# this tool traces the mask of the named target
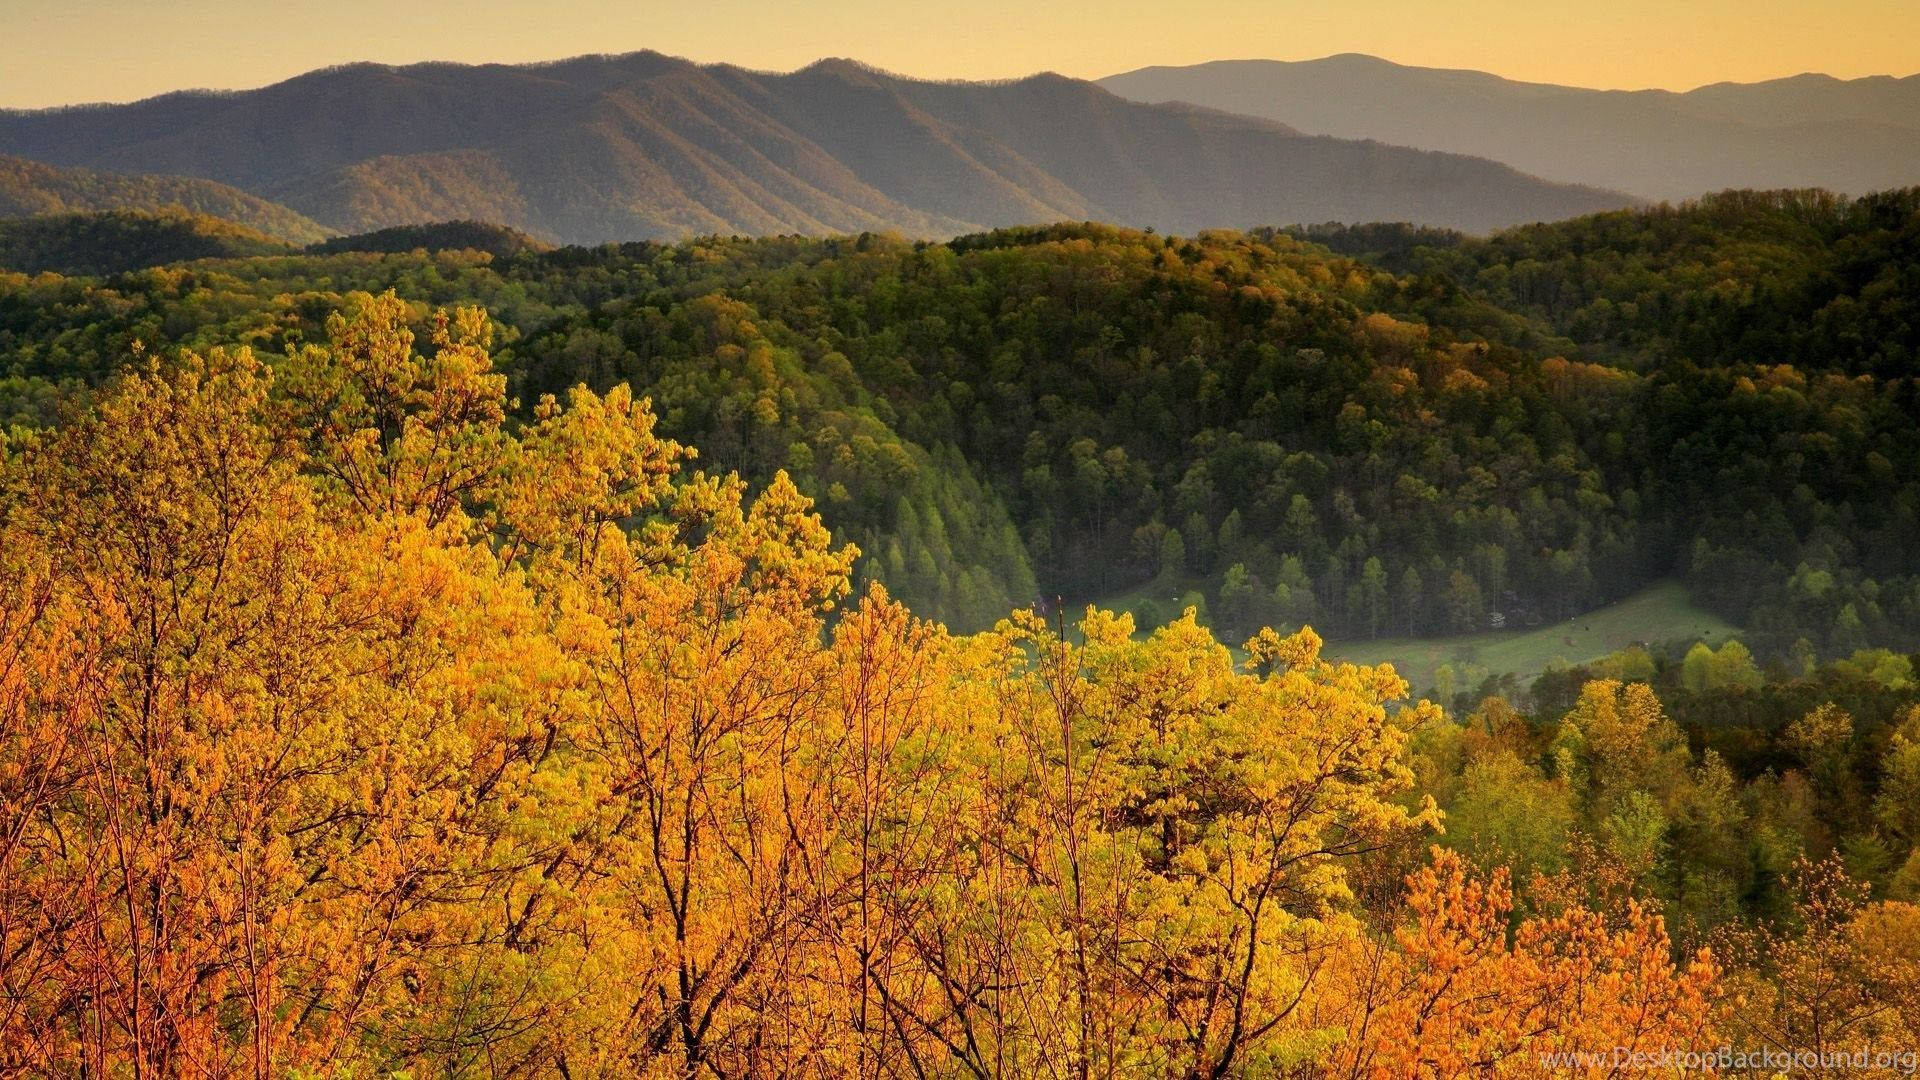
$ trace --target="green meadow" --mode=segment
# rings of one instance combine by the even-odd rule
[[[1739,634],[1739,628],[1691,603],[1682,584],[1672,581],[1655,584],[1606,607],[1540,627],[1441,637],[1327,641],[1325,652],[1329,657],[1361,664],[1391,663],[1418,693],[1435,685],[1435,671],[1450,665],[1462,690],[1490,674],[1513,673],[1522,686],[1553,666],[1588,661],[1639,643],[1650,646],[1699,640],[1716,645]]]

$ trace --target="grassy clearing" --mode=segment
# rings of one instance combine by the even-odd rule
[[[1639,643],[1656,645],[1679,641],[1703,640],[1716,645],[1739,634],[1738,628],[1690,603],[1682,584],[1663,581],[1609,606],[1544,627],[1445,637],[1364,641],[1328,641],[1325,652],[1330,657],[1362,664],[1392,663],[1417,693],[1433,686],[1437,667],[1451,664],[1463,689],[1489,674],[1513,673],[1523,686],[1552,665],[1582,663]]]
[[[1368,665],[1391,663],[1417,694],[1434,687],[1436,668],[1447,664],[1454,669],[1457,688],[1468,689],[1489,675],[1513,674],[1522,688],[1551,666],[1589,661],[1642,642],[1652,646],[1700,640],[1716,645],[1740,634],[1739,628],[1691,603],[1682,584],[1670,581],[1652,585],[1611,605],[1548,626],[1465,635],[1372,640],[1328,640],[1323,651],[1328,658]],[[1096,601],[1098,607],[1122,613],[1149,599],[1166,620],[1177,617],[1185,604],[1193,603],[1205,581],[1197,576],[1171,583],[1159,581]],[[1071,623],[1085,610],[1083,604],[1068,603],[1066,614]]]

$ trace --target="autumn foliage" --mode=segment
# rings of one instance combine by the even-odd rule
[[[1128,617],[1092,611],[1074,628],[1022,611],[973,638],[916,619],[877,588],[849,597],[853,549],[838,546],[784,473],[755,493],[735,476],[702,473],[625,388],[540,402],[531,423],[513,424],[479,311],[419,316],[394,297],[359,297],[330,335],[269,369],[246,350],[143,360],[53,430],[8,445],[0,472],[0,1074],[23,1076],[1186,1076],[1530,1074],[1540,1049],[1659,1045],[1705,1037],[1717,979],[1710,957],[1675,959],[1660,918],[1639,905],[1610,917],[1575,903],[1519,916],[1504,873],[1482,876],[1448,853],[1413,872],[1401,908],[1370,912],[1358,894],[1400,893],[1394,862],[1442,824],[1405,761],[1410,730],[1438,718],[1431,706],[1390,710],[1407,688],[1391,671],[1324,662],[1313,633],[1256,636],[1241,664],[1189,615],[1142,638]],[[1909,965],[1912,958],[1879,949],[1860,965]]]
[[[1569,1064],[1581,1053],[1610,1057],[1620,1051],[1654,1054],[1671,1049],[1697,1052],[1709,1048],[1717,969],[1707,953],[1675,965],[1662,920],[1632,900],[1616,921],[1581,906],[1522,919],[1513,927],[1514,897],[1506,869],[1476,877],[1457,854],[1436,849],[1432,864],[1410,877],[1407,904],[1411,918],[1390,943],[1374,942],[1358,950],[1358,1017],[1336,1060],[1341,1073],[1374,1077],[1507,1075],[1548,1076],[1577,1072],[1606,1073],[1608,1068],[1579,1069]]]

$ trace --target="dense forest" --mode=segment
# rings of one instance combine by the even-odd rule
[[[1397,226],[1292,230],[1445,290],[1459,289],[1526,322],[1481,321],[1485,333],[1542,347],[1542,325],[1572,353],[1638,375],[1675,410],[1664,416],[1645,470],[1698,472],[1684,490],[1696,509],[1688,553],[1678,561],[1696,595],[1743,624],[1771,648],[1803,636],[1851,647],[1893,631],[1901,647],[1914,647],[1912,582],[1920,534],[1911,484],[1911,438],[1920,390],[1920,190],[1911,189],[1848,200],[1817,192],[1728,192],[1689,204],[1510,230],[1481,241],[1442,231]],[[1877,427],[1890,439],[1855,456],[1833,452]],[[1861,634],[1876,612],[1888,622]],[[1880,512],[1861,513],[1867,501],[1881,502]]]
[[[136,350],[83,392],[55,394],[50,425],[15,427],[0,450],[0,1069],[21,1076],[1228,1076],[1605,1075],[1637,1053],[1668,1074],[1706,1061],[1751,1074],[1834,1061],[1910,1070],[1920,1023],[1920,701],[1910,657],[1884,650],[1763,667],[1738,643],[1669,658],[1634,649],[1542,680],[1525,702],[1414,703],[1392,670],[1327,662],[1315,632],[1260,630],[1233,653],[1188,613],[1150,631],[1126,614],[1010,611],[988,632],[957,637],[854,577],[862,552],[837,540],[784,469],[754,484],[678,440],[625,383],[515,403],[493,353],[515,336],[477,308],[421,309],[395,295],[297,293],[270,307],[190,284],[203,266],[136,275],[141,290],[173,282],[179,339],[231,334],[234,346]],[[717,299],[701,326],[742,382],[794,360]],[[469,288],[489,263],[419,257],[400,289]],[[96,342],[166,327],[130,305]],[[10,284],[106,301],[107,288],[39,278]],[[1149,259],[1184,265],[1178,249],[1126,235]],[[382,265],[292,260],[275,272]],[[497,295],[535,311],[509,274]],[[1055,238],[1061,260],[1100,246]]]
[[[1484,240],[1400,227],[1211,233],[1190,240],[1093,225],[1004,230],[932,245],[887,238],[712,240],[549,251],[474,227],[329,241],[323,253],[208,261],[99,277],[11,276],[0,293],[1,416],[44,423],[63,382],[83,387],[114,369],[131,351],[245,342],[272,356],[294,353],[353,290],[394,291],[414,304],[484,303],[502,328],[497,361],[523,423],[541,394],[625,381],[652,399],[664,431],[759,485],[784,468],[842,538],[862,548],[855,581],[881,581],[914,610],[963,631],[987,627],[1013,607],[1129,594],[1142,625],[1163,623],[1192,601],[1226,634],[1307,622],[1340,639],[1547,624],[1676,575],[1767,659],[1803,646],[1828,659],[1867,646],[1920,648],[1920,447],[1911,436],[1920,400],[1913,376],[1919,193],[1844,200],[1813,193],[1733,193],[1691,204],[1512,230]]]
[[[1444,230],[1395,225],[1296,229],[1289,232],[1402,273],[1438,277],[1458,284],[1504,310],[1531,316],[1578,344],[1591,358],[1640,368],[1681,359],[1708,366],[1774,361],[1816,371],[1835,370],[1892,379],[1913,372],[1920,301],[1920,229],[1914,221],[1920,193],[1908,188],[1849,200],[1822,191],[1724,192],[1691,203],[1511,229],[1481,240]]]

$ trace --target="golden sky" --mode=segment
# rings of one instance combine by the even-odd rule
[[[925,4],[902,0],[713,0],[663,3],[646,0],[296,0],[0,0],[0,107],[34,107],[86,101],[125,101],[183,87],[239,88],[263,85],[313,68],[356,60],[402,63],[429,59],[516,62],[647,48],[695,59],[786,71],[823,56],[847,56],[900,73],[931,78],[1003,78],[1046,69],[1088,79],[1152,64],[1183,64],[1226,58],[1308,59],[1343,52],[1364,52],[1407,64],[1481,69],[1517,79],[1609,88],[1687,88],[1722,80],[1751,81],[1814,70],[1845,77],[1920,72],[1920,0],[1453,0],[1443,3],[1402,0],[1198,0],[1188,3],[1076,0],[956,0]]]

